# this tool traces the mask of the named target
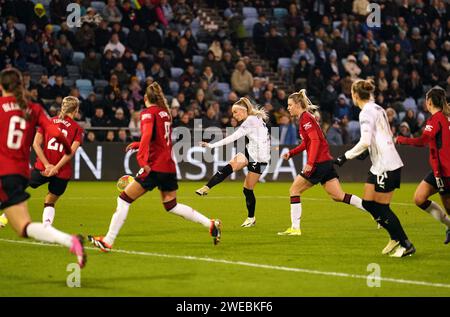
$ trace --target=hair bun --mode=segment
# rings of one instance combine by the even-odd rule
[[[366,90],[370,92],[373,92],[375,89],[374,81],[371,79],[369,79],[364,81],[363,86],[364,90]]]

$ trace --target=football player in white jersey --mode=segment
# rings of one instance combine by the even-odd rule
[[[359,80],[354,82],[351,88],[353,103],[361,109],[359,118],[361,129],[361,137],[359,142],[351,149],[336,159],[335,163],[341,167],[347,160],[355,158],[368,150],[372,164],[364,189],[363,200],[363,207],[370,212],[376,221],[389,232],[390,240],[386,247],[382,250],[382,254],[388,254],[393,257],[402,257],[413,254],[416,250],[409,240],[399,220],[389,206],[395,189],[400,187],[401,170],[403,163],[396,149],[392,134],[385,110],[374,102],[373,95],[375,86],[372,80]]]
[[[209,181],[206,185],[197,190],[196,193],[201,196],[207,195],[210,189],[224,180],[234,172],[239,171],[246,167],[248,168],[248,173],[244,181],[243,192],[245,196],[248,213],[248,217],[241,226],[244,227],[252,227],[256,224],[255,213],[256,199],[253,191],[262,174],[270,161],[270,141],[268,131],[265,122],[267,119],[267,115],[265,111],[257,108],[252,104],[248,98],[242,97],[232,107],[232,112],[234,117],[238,122],[242,122],[241,126],[231,135],[219,141],[212,144],[205,142],[200,143],[201,146],[211,148],[217,148],[233,142],[244,136],[248,138],[248,145],[246,146],[245,153],[239,153],[229,161],[229,164],[220,169]]]

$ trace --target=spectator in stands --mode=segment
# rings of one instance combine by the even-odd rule
[[[359,78],[360,73],[361,75],[361,70],[359,66],[358,67],[356,59],[353,55],[349,55],[344,63],[344,67],[345,71],[349,74],[352,80],[353,81],[354,81]]]
[[[160,2],[160,6],[162,10],[162,12],[166,21],[170,24],[174,18],[174,14],[171,6],[168,0],[161,0]]]
[[[214,54],[212,50],[209,50],[207,54],[202,63],[202,69],[205,69],[206,67],[210,67],[213,73],[217,75],[218,77],[223,78],[223,65],[220,61],[216,59]]]
[[[280,144],[289,145],[295,145],[298,143],[297,138],[297,134],[298,132],[296,126],[291,121],[288,115],[282,115],[279,119],[279,128],[280,138],[279,142]]]
[[[136,68],[135,75],[139,81],[141,83],[145,82],[146,77],[146,71],[143,63],[142,62],[138,62]]]
[[[410,129],[410,128],[407,122],[402,122],[400,125],[398,133],[398,135],[405,137],[412,137],[412,135]]]
[[[81,104],[80,110],[82,111],[85,117],[90,118],[93,116],[97,107],[101,107],[100,101],[98,101],[95,92],[91,92],[88,96]]]
[[[121,87],[119,81],[119,80],[116,74],[112,74],[110,77],[109,83],[104,89],[104,96],[111,95],[109,94],[114,93],[115,97],[118,99],[120,96],[121,91]]]
[[[95,47],[96,51],[104,52],[104,47],[108,44],[108,43],[111,37],[111,32],[108,28],[108,22],[104,20],[102,20],[97,28],[96,28],[94,33],[95,37]]]
[[[169,83],[169,75],[165,73],[165,72],[161,67],[159,63],[155,62],[152,66],[149,72],[149,74],[154,80],[158,82],[162,89],[163,89],[164,93],[170,95],[171,93]]]
[[[170,69],[172,66],[171,60],[170,56],[165,53],[164,49],[158,49],[155,55],[154,56],[153,61],[159,63],[162,69],[168,74],[170,74]]]
[[[299,13],[297,5],[295,3],[291,3],[288,10],[288,14],[284,19],[284,25],[286,29],[288,29],[292,27],[296,29],[297,33],[301,33],[303,30],[303,20],[300,14]]]
[[[236,67],[231,77],[231,85],[233,90],[237,92],[240,96],[244,96],[250,92],[253,86],[253,77],[251,73],[247,70],[246,69],[245,63],[242,61],[238,61],[240,62],[236,63]]]
[[[81,66],[81,73],[83,77],[91,80],[98,79],[102,76],[100,59],[97,56],[95,50],[91,49],[88,53],[87,57],[82,61]]]
[[[128,126],[130,131],[131,138],[134,140],[138,140],[140,137],[140,114],[142,114],[138,111],[134,111],[136,112],[133,112],[130,122]]]
[[[55,96],[64,96],[62,97],[68,96],[69,92],[70,92],[70,88],[65,85],[63,76],[59,75],[58,74],[55,78],[55,82],[52,88],[54,97]]]
[[[271,26],[269,30],[269,35],[266,41],[266,51],[265,55],[270,61],[272,67],[276,69],[279,57],[285,57],[288,53],[287,43],[281,36],[278,32],[276,26]]]
[[[102,14],[104,19],[109,23],[118,22],[120,23],[122,19],[122,14],[116,5],[116,1],[114,0],[108,0],[106,5],[103,9]]]
[[[340,146],[344,144],[342,134],[342,130],[340,125],[341,121],[339,118],[334,118],[333,121],[332,125],[328,130],[326,134],[327,142],[331,145]]]
[[[92,27],[98,27],[103,20],[102,16],[98,13],[97,12],[94,8],[90,7],[86,9],[86,15],[85,15],[81,17],[81,21],[83,24],[86,23],[90,25]]]
[[[174,66],[177,67],[182,68],[186,68],[188,64],[192,63],[192,58],[194,54],[194,52],[190,49],[188,45],[188,41],[183,37],[181,37],[178,42],[178,46],[176,48],[174,52]]]
[[[351,116],[351,107],[349,102],[347,98],[344,94],[340,94],[336,103],[335,114],[334,112],[335,117],[339,119],[343,119],[345,117],[350,118]]]
[[[15,23],[13,19],[11,18],[7,20],[6,27],[4,31],[4,37],[10,37],[12,43],[17,46],[21,41],[22,41],[23,37],[20,31],[15,27]],[[1,34],[1,29],[0,32]]]
[[[101,60],[101,70],[103,75],[106,79],[110,77],[112,69],[114,69],[115,66],[117,62],[117,59],[114,58],[111,50],[107,50],[104,54]]]
[[[72,62],[73,53],[74,51],[72,46],[65,35],[63,33],[56,42],[55,47],[60,53],[62,61],[64,64],[68,64]]]
[[[109,120],[105,117],[105,115],[104,111],[102,107],[96,107],[94,115],[91,119],[91,126],[94,127],[107,127],[111,124],[109,124]],[[96,138],[100,141],[102,141],[106,135],[104,131],[97,131],[96,134]]]
[[[122,62],[118,62],[113,70],[112,69],[111,76],[116,76],[118,80],[118,83],[120,87],[124,86],[127,84],[128,84],[129,79],[129,75],[125,69],[124,68]]]
[[[86,135],[86,137],[85,141],[88,143],[92,143],[97,141],[95,133],[92,131],[88,131]]]
[[[136,19],[136,12],[134,8],[132,7],[131,2],[130,0],[124,0],[119,8],[120,12],[121,12],[122,16],[121,24],[129,29],[131,29],[133,25],[137,22]]]
[[[40,80],[37,86],[38,90],[39,97],[45,100],[43,101],[46,102],[46,100],[51,100],[55,98],[54,92],[52,87],[49,83],[49,79],[47,74],[45,73],[41,75]]]
[[[176,3],[173,8],[174,20],[174,21],[183,25],[187,25],[190,24],[193,18],[193,14],[191,8],[187,5],[185,0],[177,0]]]
[[[118,127],[128,127],[129,123],[129,121],[125,116],[124,110],[121,108],[117,108],[114,115],[114,119],[113,117],[111,121],[111,126]]]
[[[109,49],[112,53],[114,58],[121,58],[125,51],[125,46],[119,41],[119,37],[117,33],[113,33],[115,34],[112,34],[111,38],[107,45],[106,46],[105,45],[104,52],[107,52]]]
[[[147,46],[147,37],[146,33],[142,30],[139,24],[135,23],[132,27],[129,34],[128,35],[128,46],[132,49],[135,54],[139,54],[142,51],[146,50]]]
[[[205,129],[211,127],[221,127],[221,124],[218,119],[218,114],[215,109],[213,105],[209,105],[211,106],[208,106],[205,116],[203,116],[202,121],[202,125],[203,129]]]
[[[130,142],[132,141],[130,137],[128,135],[126,130],[124,129],[119,129],[117,133],[117,142],[126,143]]]
[[[36,3],[34,7],[34,12],[35,14],[32,19],[33,19],[33,22],[35,22],[39,29],[43,30],[48,23],[49,25],[49,20],[45,9],[43,4],[41,3]]]
[[[313,66],[315,63],[316,58],[315,57],[313,53],[308,47],[305,40],[300,40],[298,44],[298,47],[294,52],[291,58],[292,61],[294,65],[298,64],[300,61],[301,57],[305,58],[309,65]]]
[[[163,44],[163,39],[161,35],[158,31],[156,22],[149,24],[146,31],[147,41],[148,44],[147,49],[149,49],[151,53],[155,53],[157,49],[162,48]]]
[[[269,35],[269,29],[270,25],[266,18],[266,16],[264,13],[260,13],[258,17],[258,22],[254,24],[253,29],[253,42],[255,46],[255,50],[259,55],[264,54],[264,53],[266,49],[266,40]]]
[[[106,134],[106,136],[104,140],[104,142],[116,142],[115,132],[112,130],[108,130]]]
[[[186,28],[188,29],[185,29],[183,36],[188,42],[189,49],[193,51],[195,53],[193,54],[198,54],[199,50],[198,46],[197,41],[194,36],[191,29],[190,28]]]
[[[25,36],[25,40],[20,43],[20,50],[27,62],[38,64],[42,63],[41,62],[40,50],[39,46],[34,40],[31,33],[27,33]]]
[[[410,110],[407,110],[404,118],[403,121],[407,123],[411,134],[415,134],[415,133],[419,132],[420,127],[419,126],[415,113],[412,109],[408,109]]]
[[[77,32],[75,36],[76,37],[76,41],[78,45],[79,50],[86,51],[95,46],[95,34],[93,30],[90,26],[90,25],[86,23],[82,25],[82,26]]]
[[[321,71],[320,67],[316,66],[317,67],[314,67],[308,78],[307,83],[307,89],[312,99],[316,101],[319,100],[320,96],[322,92],[325,87],[325,82],[323,77]]]
[[[67,7],[70,2],[69,0],[51,0],[49,8],[50,8],[50,16],[53,24],[59,24],[65,21],[66,20],[67,12]]]

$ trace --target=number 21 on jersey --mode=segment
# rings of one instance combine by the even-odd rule
[[[57,139],[53,137],[53,138],[49,140],[47,147],[49,150],[53,150],[61,152],[63,151],[63,145],[58,143],[56,140]],[[62,130],[60,129],[66,138],[67,138],[68,134],[67,130],[63,129]]]

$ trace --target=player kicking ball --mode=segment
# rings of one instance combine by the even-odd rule
[[[234,172],[239,171],[247,167],[248,173],[244,181],[243,192],[246,202],[248,216],[241,227],[253,227],[256,223],[255,213],[256,203],[256,199],[254,193],[254,189],[270,160],[270,144],[268,130],[265,123],[268,117],[265,111],[257,108],[252,104],[248,98],[242,97],[232,107],[232,112],[234,117],[238,122],[242,122],[241,126],[231,135],[219,141],[212,144],[205,142],[200,142],[201,147],[214,148],[220,147],[233,142],[245,136],[249,141],[244,154],[239,153],[229,161],[229,164],[222,168],[211,178],[207,184],[196,191],[198,195],[203,196],[207,195],[210,189],[223,181]]]
[[[109,229],[105,237],[88,236],[89,241],[102,251],[107,252],[111,250],[116,238],[127,218],[130,205],[141,196],[157,187],[160,191],[162,202],[167,212],[180,216],[187,220],[201,224],[208,229],[215,245],[221,241],[221,229],[222,225],[220,219],[210,219],[187,205],[178,203],[176,199],[176,191],[178,187],[176,175],[176,167],[172,157],[171,127],[172,121],[168,104],[159,84],[155,82],[147,87],[144,98],[146,109],[141,112],[141,142],[134,142],[127,146],[127,151],[138,148],[137,159],[138,163],[141,168],[136,177],[117,198],[117,208],[112,217]]]
[[[288,99],[288,110],[291,116],[295,116],[299,118],[299,134],[302,140],[301,144],[281,157],[286,160],[306,150],[307,152],[307,162],[300,174],[295,179],[289,190],[290,196],[291,227],[284,231],[278,233],[278,235],[297,236],[301,235],[300,223],[302,212],[301,195],[310,188],[320,183],[328,194],[334,201],[346,203],[365,211],[362,205],[362,200],[357,196],[346,193],[342,190],[336,171],[333,165],[333,158],[330,153],[328,144],[324,135],[314,115],[318,108],[317,106],[312,104],[306,93],[305,88],[298,92],[291,94]]]

